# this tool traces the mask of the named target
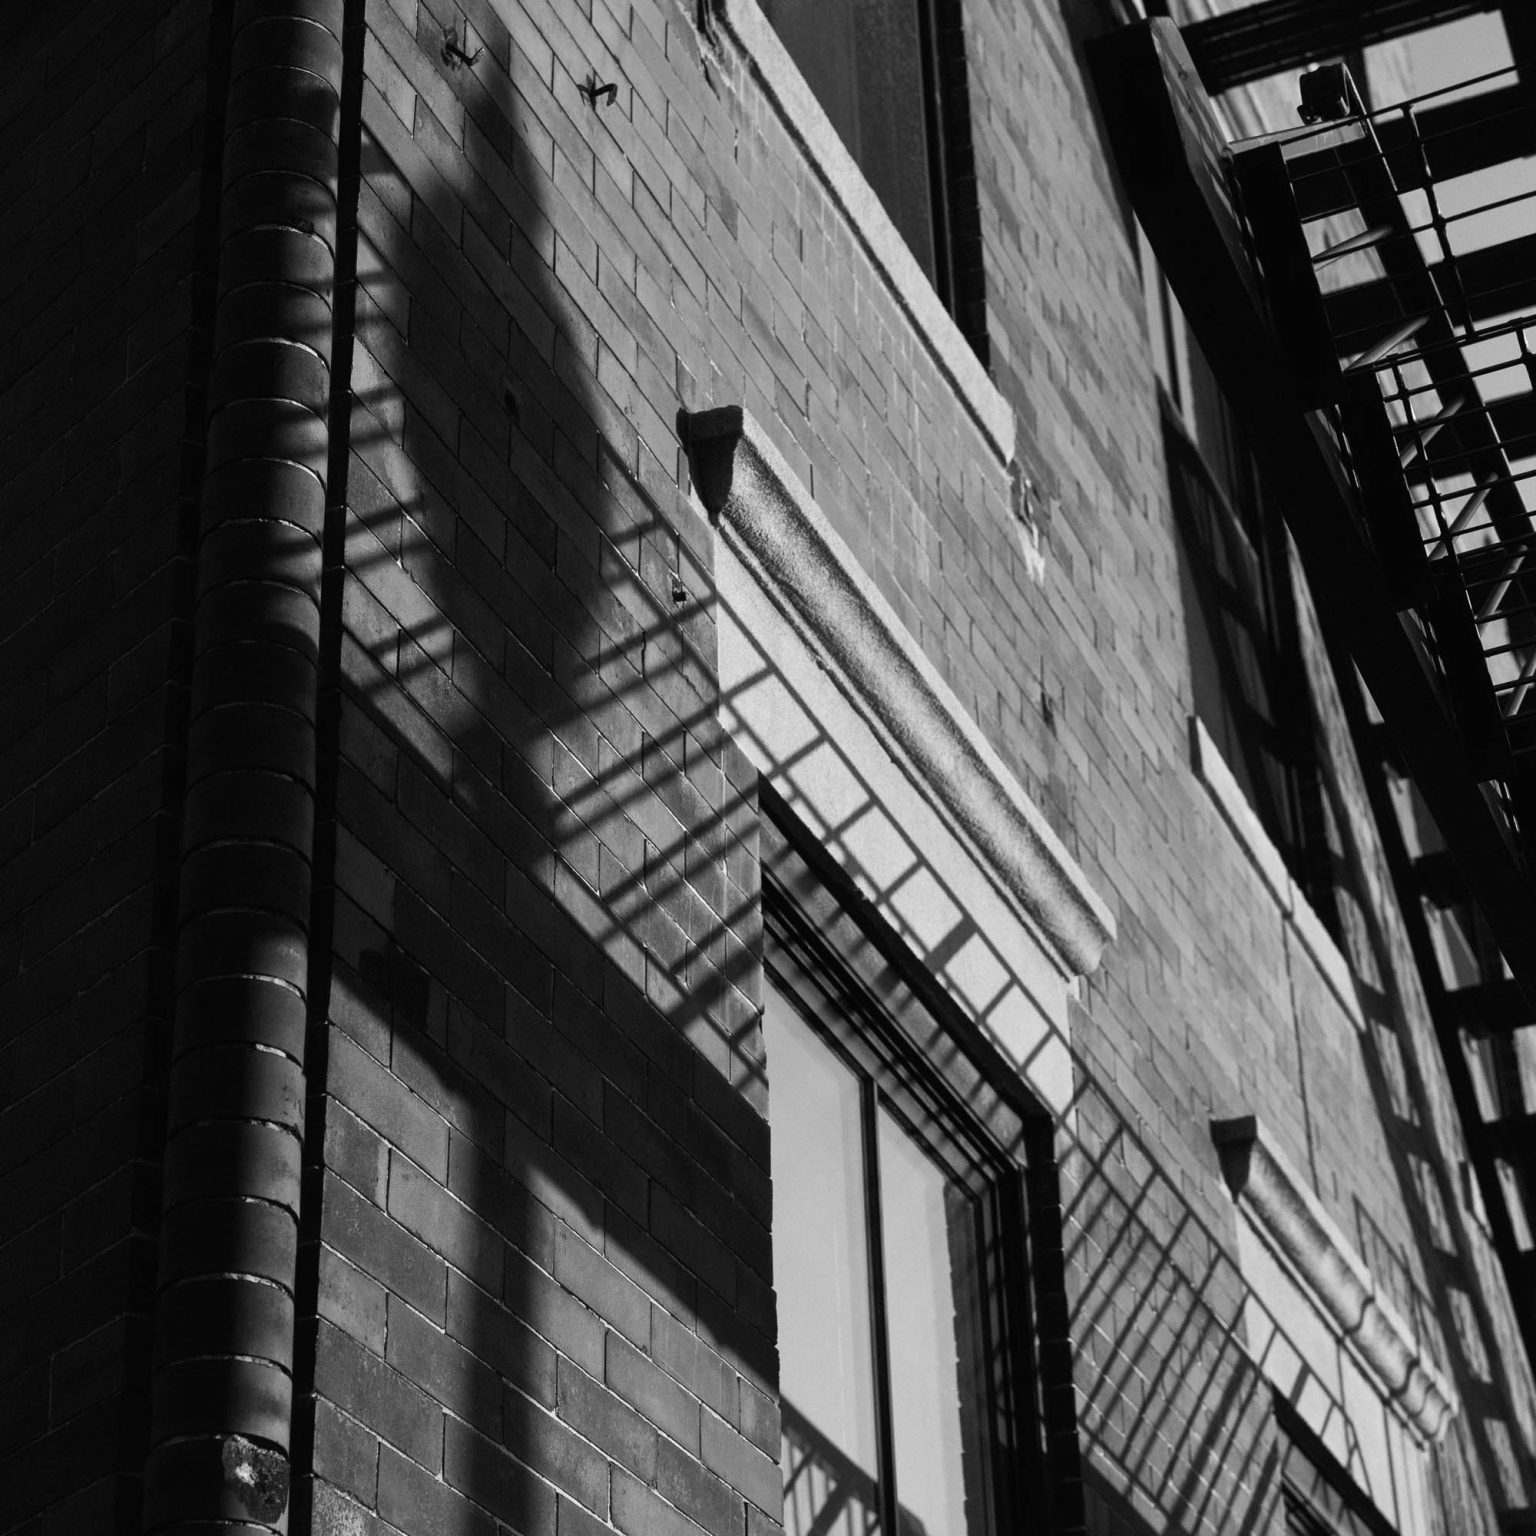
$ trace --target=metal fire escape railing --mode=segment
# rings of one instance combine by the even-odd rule
[[[1346,102],[1347,117],[1235,155],[1265,271],[1284,275],[1271,286],[1314,406],[1335,405],[1373,536],[1401,609],[1418,612],[1474,760],[1518,846],[1530,858],[1536,821],[1536,526],[1530,511],[1536,504],[1536,173],[1508,161],[1467,171],[1469,141],[1526,145],[1534,135],[1536,105],[1510,71],[1369,114]]]
[[[1486,803],[1528,883],[1536,866],[1536,157],[1536,92],[1511,69],[1377,111],[1365,111],[1342,65],[1303,76],[1303,111],[1327,120],[1234,149],[1232,163],[1265,299],[1294,371],[1301,403],[1329,423],[1391,605],[1414,637]],[[1510,979],[1505,961],[1527,958],[1489,943],[1486,921],[1438,855],[1418,861],[1416,898],[1458,918],[1475,958],[1472,977],[1446,978],[1434,954],[1421,954],[1473,1165],[1530,1349],[1536,1355],[1536,1262],[1530,1231],[1536,1211],[1536,1116],[1523,1088],[1513,1033],[1533,1023],[1529,989]]]

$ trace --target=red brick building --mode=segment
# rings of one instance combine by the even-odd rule
[[[1481,1532],[1528,1529],[1536,1499],[1530,919],[1522,422],[1530,382],[1521,159],[1536,147],[1536,49],[1520,7],[1393,0],[1141,8],[1127,0],[928,0],[916,5],[729,0],[82,0],[3,18],[0,543],[0,1529],[670,1536],[922,1532]],[[1402,36],[1482,10],[1511,67],[1481,96],[1370,118],[1407,89]],[[1319,138],[1289,138],[1299,68],[1339,57],[1353,74],[1308,77]],[[1460,244],[1450,225],[1493,207],[1512,220]]]

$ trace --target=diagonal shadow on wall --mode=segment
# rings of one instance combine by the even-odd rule
[[[633,425],[640,346],[666,347],[635,294],[634,258],[589,232],[632,98],[599,109],[521,14],[516,42],[490,7],[417,11],[414,37],[388,5],[354,5],[355,272],[343,383],[351,431],[333,454],[326,605],[330,782],[323,787],[303,1262],[312,1321],[299,1367],[314,1449],[296,1519],[322,1531],[388,1527],[563,1529],[582,1513],[631,1525],[667,1499],[702,1521],[742,1495],[699,1465],[702,1435],[721,1437],[759,1483],[778,1478],[763,1081],[755,1023],[756,882],[750,795],[730,781],[714,716],[706,570],[694,564],[676,529],[694,516]],[[595,68],[623,77],[595,33],[581,29]]]

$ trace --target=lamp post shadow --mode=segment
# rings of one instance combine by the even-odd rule
[[[692,1512],[742,1496],[697,1463],[714,1419],[767,1469],[777,1464],[765,1095],[757,1032],[753,804],[728,778],[715,713],[711,598],[699,520],[631,422],[637,388],[586,313],[637,298],[571,209],[598,218],[597,188],[631,102],[591,102],[560,60],[529,58],[487,8],[438,15],[422,6],[413,38],[390,6],[354,5],[352,282],[327,534],[326,641],[298,1389],[313,1454],[300,1472],[294,1519],[320,1531],[413,1527],[429,1511],[437,1529],[562,1529],[585,1515],[631,1523],[664,1496]]]

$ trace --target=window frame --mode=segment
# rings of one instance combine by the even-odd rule
[[[778,992],[855,1084],[859,1108],[859,1179],[865,1216],[865,1281],[870,1322],[876,1453],[875,1506],[882,1532],[903,1530],[896,1442],[889,1282],[884,1227],[886,1210],[879,1119],[882,1110],[945,1175],[970,1195],[978,1222],[982,1271],[976,1297],[988,1376],[980,1385],[982,1417],[977,1436],[986,1521],[969,1536],[1004,1536],[1022,1502],[1016,1429],[1016,1384],[1035,1375],[1025,1330],[1014,1327],[1005,1298],[1027,1294],[1021,1244],[1024,1197],[1021,1169],[962,1118],[947,1094],[916,1063],[907,1041],[892,1038],[889,1023],[845,977],[828,974],[836,959],[823,955],[811,962],[778,933],[770,926],[766,966]]]
[[[913,239],[911,207],[894,207],[885,199],[893,189],[879,167],[890,159],[875,149],[881,135],[870,133],[873,120],[861,105],[884,84],[877,72],[859,69],[864,54],[855,36],[848,49],[848,71],[836,80],[824,73],[818,83],[829,90],[831,100],[817,86],[818,60],[804,57],[807,45],[798,29],[780,30],[779,0],[760,0],[762,12],[904,241],[909,252],[984,367],[990,362],[979,194],[976,176],[962,0],[899,0],[910,9],[904,19],[915,57],[904,49],[901,64],[917,81],[921,97],[920,133],[926,182],[921,200],[925,225],[918,240]],[[860,0],[845,0],[849,25],[857,32],[862,20],[854,14]],[[852,129],[852,140],[838,125],[841,121]]]
[[[1341,932],[1335,893],[1337,878],[1311,700],[1301,653],[1301,640],[1286,527],[1278,512],[1265,501],[1252,457],[1222,398],[1224,449],[1242,484],[1234,491],[1192,431],[1185,405],[1160,381],[1158,394],[1169,495],[1181,565],[1196,612],[1185,616],[1191,639],[1192,705],[1232,767],[1241,767],[1249,804],[1332,937]],[[1204,700],[1193,653],[1194,634],[1202,635],[1216,665],[1218,701]],[[1241,552],[1230,575],[1220,567],[1225,547]],[[1239,656],[1238,635],[1246,642],[1247,656]]]
[[[1014,457],[1017,423],[1013,406],[998,389],[970,337],[919,264],[757,0],[700,0],[699,15],[711,37],[717,25],[767,92],[788,137],[847,222],[848,227],[912,325],[915,334],[986,441],[998,464],[1006,467]],[[964,224],[966,235],[975,234],[962,273],[977,329],[990,335],[978,197],[974,227]],[[951,158],[957,183],[975,184],[974,148],[965,156]],[[949,103],[960,113],[963,100],[950,82]],[[941,34],[941,65],[946,65],[952,50]],[[962,106],[969,123],[968,88]]]
[[[1332,937],[1341,932],[1326,792],[1317,748],[1312,702],[1302,658],[1297,594],[1286,523],[1266,496],[1251,443],[1236,417],[1217,372],[1205,357],[1139,222],[1136,251],[1153,364],[1170,503],[1185,601],[1192,689],[1192,707],[1240,783],[1250,807]],[[1208,652],[1216,673],[1214,701],[1207,697],[1212,680],[1203,676],[1197,650]]]
[[[1280,1485],[1289,1531],[1316,1533],[1321,1536],[1399,1536],[1398,1528],[1379,1509],[1279,1389],[1272,1387],[1272,1408],[1280,1450]],[[1309,1486],[1302,1487],[1294,1467],[1297,1462],[1308,1475]]]
[[[769,786],[760,783],[764,964],[776,989],[859,1082],[877,1421],[877,1506],[885,1533],[897,1536],[889,1370],[877,1207],[876,1104],[884,1099],[903,1132],[912,1135],[914,1123],[937,1127],[953,1151],[935,1162],[976,1196],[984,1232],[983,1328],[999,1347],[990,1352],[985,1426],[990,1536],[1015,1528],[1022,1511],[1044,1515],[1043,1530],[1077,1529],[1082,1523],[1081,1476],[1067,1319],[1059,1184],[1052,1119],[1033,1094]],[[933,1157],[932,1134],[920,1129],[913,1138]],[[772,1062],[768,1071],[771,1124]]]
[[[984,252],[969,89],[970,69],[966,49],[964,17],[960,0],[916,0],[922,43],[921,69],[924,81],[924,118],[929,147],[930,194],[934,209],[934,284],[941,301],[984,366],[991,365]]]

